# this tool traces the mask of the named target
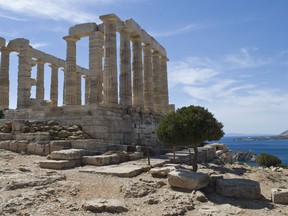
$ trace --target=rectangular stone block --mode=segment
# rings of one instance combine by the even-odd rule
[[[13,140],[13,135],[10,133],[0,133],[0,139],[1,141],[8,140]]]
[[[120,161],[120,159],[118,155],[117,154],[114,154],[110,155],[105,155],[87,156],[83,156],[82,159],[82,163],[87,165],[102,166],[112,164],[118,164]]]
[[[7,141],[0,141],[0,149],[9,150],[10,150],[10,145],[11,141],[9,140],[5,140]]]
[[[288,189],[273,188],[271,191],[271,196],[273,204],[274,203],[281,204],[286,204],[287,206],[288,202]]]
[[[82,149],[68,149],[66,150],[54,151],[50,153],[51,159],[56,160],[73,160],[82,159],[80,158],[88,152]]]
[[[58,151],[66,149],[72,148],[71,143],[70,141],[66,140],[53,140],[55,141],[51,141],[49,145],[50,145],[50,150],[49,154],[54,151]]]
[[[44,156],[49,154],[49,143],[35,143],[34,154]]]
[[[73,168],[80,165],[80,161],[78,160],[44,160],[46,161],[41,161],[39,162],[39,166],[42,168],[51,169],[55,169],[59,170],[62,169],[66,169]]]

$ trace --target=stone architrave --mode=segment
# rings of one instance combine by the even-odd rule
[[[132,92],[131,73],[131,56],[130,35],[130,31],[129,29],[124,27],[120,32],[120,104],[126,107],[132,106]]]
[[[76,73],[76,105],[81,105],[82,101],[82,89],[81,91],[82,82],[81,77],[82,79],[82,75],[78,70]]]
[[[53,106],[57,106],[58,104],[58,66],[54,64],[51,64],[50,66],[52,70],[51,73],[51,77],[50,94],[50,99],[52,103]]]
[[[9,67],[10,53],[10,49],[6,47],[2,47],[1,50],[1,59],[0,78],[0,109],[4,109],[9,108]]]
[[[76,64],[76,42],[80,39],[75,37],[69,36],[67,36],[63,38],[66,42],[67,43],[66,60],[66,72],[64,78],[65,88],[64,86],[65,92],[65,99],[64,104],[67,105],[76,105],[77,103],[77,85],[76,81],[77,77]]]
[[[117,104],[118,102],[118,86],[117,65],[117,61],[116,38],[116,23],[121,21],[120,20],[115,14],[107,14],[109,15],[100,16],[100,19],[103,21],[104,25],[104,39],[105,37],[104,44],[104,83],[103,81],[104,87],[104,96],[103,101],[104,103],[113,104]]]
[[[44,85],[44,61],[41,59],[40,58],[37,62],[37,70],[36,87],[36,99],[40,100],[44,100],[44,94],[45,90]]]
[[[160,57],[159,52],[154,50],[152,56],[152,60],[153,64],[152,68],[153,74],[153,84],[154,102],[154,111],[160,113],[161,113],[161,105],[160,90],[162,87],[160,84],[160,74],[161,70]]]
[[[30,108],[31,86],[31,48],[28,40],[24,40],[26,41],[23,41],[19,48],[19,54],[18,75],[18,82],[17,101],[17,108]]]
[[[165,56],[161,56],[161,76],[160,83],[161,81],[160,95],[161,109],[163,113],[168,113],[169,111],[169,102],[168,89],[168,85],[167,68],[167,60],[168,60]]]
[[[142,54],[142,41],[140,37],[133,37],[132,39],[131,37],[133,47],[133,51],[132,68],[133,86],[132,103],[134,107],[144,107],[143,90],[143,73]]]
[[[151,45],[147,44],[143,46],[144,60],[143,74],[144,78],[143,77],[144,83],[144,108],[147,109],[152,110],[154,109],[153,102],[154,104],[153,91],[153,80],[152,61],[152,52],[151,54],[152,49]]]
[[[103,66],[102,62],[103,58],[103,53],[104,35],[101,31],[97,31],[92,33],[89,35],[89,77],[90,83],[89,98],[88,100],[89,104],[93,104],[100,103],[103,101]]]

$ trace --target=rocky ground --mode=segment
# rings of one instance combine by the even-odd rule
[[[104,211],[118,212],[118,215],[147,215],[151,216],[156,215],[246,215],[276,215],[288,215],[288,205],[271,204],[271,188],[284,188],[288,187],[288,170],[277,169],[265,169],[236,164],[223,166],[217,166],[212,164],[200,165],[199,172],[222,175],[226,178],[242,178],[260,181],[262,198],[259,200],[248,200],[224,197],[218,195],[212,190],[205,190],[201,192],[193,192],[171,189],[166,178],[154,178],[147,172],[133,178],[123,178],[107,175],[80,172],[81,167],[72,169],[57,171],[39,168],[38,162],[47,158],[43,156],[27,155],[23,155],[0,149],[0,215],[39,216],[44,215],[54,216],[67,215],[71,216],[86,215],[112,215],[112,213],[94,213],[89,210],[96,211],[93,206],[98,203]],[[106,204],[109,202],[110,206]]]

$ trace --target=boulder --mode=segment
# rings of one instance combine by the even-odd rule
[[[93,212],[98,213],[106,212],[111,213],[118,213],[127,212],[128,210],[121,201],[120,201],[116,199],[93,199],[95,200],[86,201],[88,202],[84,203],[82,207],[84,210]]]
[[[245,151],[237,151],[233,156],[233,160],[236,161],[251,162],[255,162],[256,160],[257,155],[253,153]]]
[[[168,183],[169,183],[171,187],[175,187],[184,189],[193,190],[197,190],[207,186],[209,182],[209,176],[208,174],[192,172],[192,171],[181,169],[176,169],[168,174]]]
[[[218,179],[216,182],[216,193],[223,196],[229,197],[233,197],[247,199],[257,199],[261,198],[261,191],[259,182],[247,179]]]
[[[274,203],[281,204],[286,204],[287,206],[288,202],[288,189],[273,188],[271,191],[271,196],[273,204]]]
[[[191,196],[192,200],[196,200],[200,202],[207,202],[208,200],[206,196],[200,191],[192,191]]]

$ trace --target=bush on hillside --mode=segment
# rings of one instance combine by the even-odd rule
[[[0,110],[0,119],[3,119],[4,117],[4,111],[2,110]]]
[[[265,153],[261,153],[261,154],[257,156],[256,161],[257,165],[263,165],[268,167],[273,166],[275,166],[282,163],[282,161],[277,157],[270,154]]]

